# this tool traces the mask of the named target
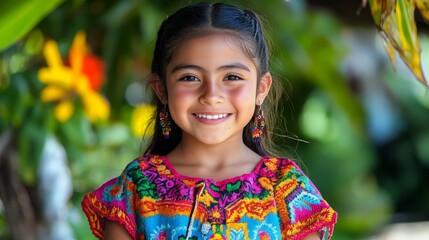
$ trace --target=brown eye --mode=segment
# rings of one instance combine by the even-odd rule
[[[227,76],[226,76],[224,80],[233,81],[242,80],[244,79],[236,75],[229,75]]]
[[[196,76],[188,75],[189,76],[185,76],[180,79],[182,81],[186,81],[190,82],[199,81],[199,80]]]

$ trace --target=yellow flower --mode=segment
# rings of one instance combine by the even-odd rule
[[[93,122],[106,119],[110,113],[110,106],[107,100],[98,91],[104,80],[104,67],[101,59],[88,53],[88,48],[86,44],[86,37],[84,32],[78,32],[74,39],[68,57],[69,66],[64,64],[59,51],[57,43],[52,40],[47,41],[44,47],[43,53],[48,66],[39,70],[38,75],[39,79],[45,86],[41,93],[41,100],[44,102],[55,102],[54,114],[59,121],[64,122],[70,119],[74,112],[73,99],[78,98],[80,99],[87,117]]]
[[[142,104],[137,107],[134,110],[132,114],[131,123],[132,131],[134,135],[138,137],[142,137],[143,135],[148,136],[148,137],[153,135],[154,131],[154,121],[151,119],[156,109],[155,105]]]

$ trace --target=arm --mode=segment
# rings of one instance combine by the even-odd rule
[[[106,182],[98,188],[86,194],[81,202],[82,209],[87,217],[91,229],[95,237],[108,240],[115,239],[136,239],[140,237],[137,233],[136,215],[139,215],[138,209],[136,209],[136,205],[132,204],[139,199],[136,189],[135,181],[140,170],[139,163],[141,159],[137,159],[128,164],[119,177],[110,180]],[[116,223],[108,222],[110,219]],[[128,232],[128,236],[124,234]]]
[[[320,238],[316,232],[314,232],[309,235],[303,238],[303,240],[320,240]]]
[[[105,225],[105,227],[103,239],[106,240],[132,240],[132,238],[126,230],[124,226],[123,226],[117,222],[111,221],[107,221]]]

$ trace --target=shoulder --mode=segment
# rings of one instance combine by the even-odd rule
[[[323,198],[320,192],[308,177],[304,173],[294,161],[286,158],[275,158],[273,157],[268,159],[268,165],[272,165],[276,172],[276,176],[274,184],[274,191],[275,199],[282,225],[282,229],[288,234],[285,238],[303,237],[313,232],[326,233],[328,237],[332,234],[333,226],[336,222],[337,214]]]
[[[267,156],[263,158],[261,166],[261,171],[263,171],[264,175],[270,175],[270,177],[273,182],[273,184],[277,184],[285,180],[293,180],[300,179],[305,176],[303,172],[293,160],[285,158]]]
[[[157,171],[161,169],[164,164],[164,157],[156,155],[145,155],[147,156],[142,156],[135,159],[128,164],[125,168],[121,175],[121,176],[126,177],[130,179],[139,178],[143,176],[146,172]]]
[[[125,227],[128,233],[135,238],[135,234],[137,226],[135,220],[135,215],[137,214],[134,203],[138,197],[136,189],[137,182],[140,174],[139,164],[144,158],[138,158],[127,164],[127,165],[120,175],[107,181],[96,189],[84,195],[84,197],[81,203],[82,209],[88,219],[92,231],[94,235],[100,238],[103,237],[106,220],[116,222]]]
[[[82,209],[87,217],[94,235],[99,237],[103,236],[105,220],[117,222],[124,226],[130,235],[136,238],[137,223],[135,222],[136,216],[140,214],[137,209],[136,200],[141,198],[141,196],[153,196],[156,185],[149,179],[156,178],[156,173],[157,167],[162,163],[158,163],[159,157],[155,156],[144,156],[135,159],[128,164],[119,176],[109,180],[96,189],[86,194],[81,203]]]
[[[121,198],[126,196],[128,197],[132,195],[131,193],[135,192],[138,185],[145,181],[145,180],[149,174],[145,172],[151,171],[151,169],[157,169],[151,161],[154,156],[143,156],[135,159],[129,163],[127,165],[121,173],[120,175],[107,181],[88,195],[92,194],[101,200],[108,202],[118,200],[122,200]]]
[[[275,171],[276,176],[273,182],[276,197],[289,204],[291,204],[304,198],[308,198],[309,202],[319,203],[322,197],[319,191],[316,187],[293,160],[287,159],[285,158],[271,157],[265,165],[273,165],[269,167]]]

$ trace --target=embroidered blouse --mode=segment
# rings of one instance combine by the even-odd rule
[[[116,221],[124,226],[133,239],[205,240],[216,239],[240,240],[245,239],[277,239],[300,239],[316,231],[324,239],[330,239],[338,215],[327,203],[313,184],[292,160],[264,156],[251,173],[217,182],[211,179],[194,178],[183,176],[176,172],[166,157],[154,155],[148,155],[132,161],[125,169],[119,177],[109,180],[97,189],[85,195],[82,204],[82,208],[87,217],[92,231],[95,236],[102,240],[106,220]]]

